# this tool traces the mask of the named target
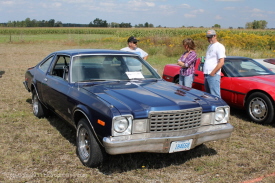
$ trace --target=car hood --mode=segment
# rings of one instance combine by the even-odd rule
[[[148,116],[148,112],[153,111],[159,111],[176,110],[187,109],[191,108],[202,107],[204,112],[211,111],[215,110],[215,106],[226,105],[226,104],[222,99],[218,99],[204,92],[198,90],[185,87],[172,83],[160,80],[152,82],[146,81],[126,82],[113,82],[102,84],[90,86],[84,86],[84,90],[85,89],[92,93],[96,95],[102,100],[103,100],[116,108],[120,111],[120,114],[132,114],[136,118],[140,118]]]
[[[251,82],[255,82],[263,84],[269,85],[273,87],[275,87],[275,75],[264,75],[260,76],[246,77],[239,77],[239,80],[242,80]]]

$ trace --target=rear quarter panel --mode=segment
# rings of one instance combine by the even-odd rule
[[[176,81],[175,80],[179,75],[180,70],[180,66],[179,66],[175,64],[169,64],[165,65],[162,78],[167,81],[172,82]]]

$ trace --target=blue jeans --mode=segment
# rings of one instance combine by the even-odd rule
[[[205,79],[205,86],[204,84],[205,88],[206,92],[207,92],[220,98],[221,98],[220,89],[220,82],[221,76],[217,74],[214,75],[216,76],[211,76],[208,74],[206,74],[204,75]]]
[[[179,84],[184,86],[189,87],[190,87],[191,89],[194,78],[194,74],[191,74],[188,76],[179,75]]]

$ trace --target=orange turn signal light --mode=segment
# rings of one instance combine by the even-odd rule
[[[105,126],[105,122],[99,119],[98,118],[97,123],[103,126]]]

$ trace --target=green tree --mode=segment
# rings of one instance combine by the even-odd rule
[[[50,19],[48,22],[48,27],[54,27],[55,23],[55,20],[54,19]]]
[[[253,29],[253,22],[247,22],[245,26],[246,29]]]
[[[123,23],[119,24],[119,27],[127,28],[131,28],[132,27],[131,23],[127,23],[121,22]]]
[[[90,22],[89,27],[108,27],[108,24],[106,20],[102,20],[102,19],[97,18],[92,22]]]
[[[149,23],[147,21],[144,25],[144,27],[149,27]]]
[[[30,19],[31,18],[26,18],[25,21],[25,26],[28,27],[32,27],[32,23]]]
[[[150,23],[148,26],[148,27],[153,28],[154,26],[154,25]]]
[[[255,20],[252,22],[247,22],[245,26],[246,29],[265,29],[268,23],[267,21],[263,20],[257,20],[259,21]]]
[[[119,27],[119,23],[113,22],[112,21],[109,25],[109,27],[111,27],[115,28]]]
[[[218,24],[214,24],[216,25],[212,26],[212,28],[220,28],[222,27]]]
[[[55,24],[55,27],[63,27],[63,25],[61,21],[57,21]]]

